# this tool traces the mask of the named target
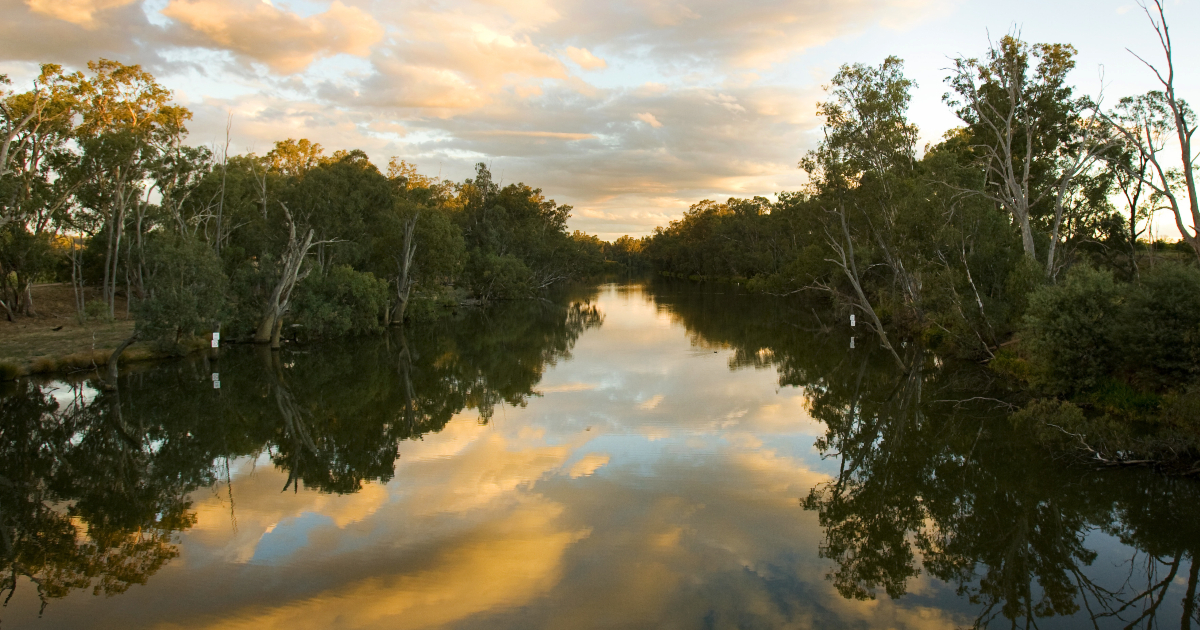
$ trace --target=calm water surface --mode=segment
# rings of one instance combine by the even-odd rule
[[[923,368],[902,376],[861,335],[851,350],[850,329],[814,333],[822,324],[800,304],[681,284],[608,284],[566,300],[513,303],[380,339],[286,349],[226,348],[219,360],[195,359],[133,369],[114,392],[99,392],[86,380],[20,383],[0,392],[0,546],[2,557],[0,628],[730,628],[1199,627],[1196,551],[1200,548],[1200,487],[1140,473],[1095,473],[1054,462],[1011,429],[984,373],[910,353]]]

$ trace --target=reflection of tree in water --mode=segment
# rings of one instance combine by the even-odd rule
[[[1185,582],[1181,626],[1199,622],[1196,554],[1200,549],[1200,489],[1194,481],[1165,479],[1151,474],[1107,474],[1063,468],[1012,427],[995,401],[956,402],[986,396],[986,376],[968,366],[944,366],[933,357],[909,348],[906,359],[916,367],[904,375],[865,344],[849,351],[848,326],[836,332],[814,333],[833,317],[795,310],[795,302],[719,295],[733,290],[705,291],[672,282],[655,288],[653,299],[686,326],[696,343],[732,348],[730,369],[776,367],[781,384],[805,388],[812,416],[827,427],[816,445],[823,457],[838,458],[837,477],[813,488],[802,505],[816,512],[826,535],[819,554],[834,561],[829,579],[845,598],[870,599],[881,589],[894,599],[906,594],[908,582],[923,570],[950,584],[979,610],[975,626],[1020,625],[1036,627],[1039,618],[1080,614],[1100,626],[1148,627],[1157,621],[1172,582]],[[1127,562],[1128,577],[1120,584],[1099,584],[1089,577],[1099,554],[1086,545],[1087,536],[1098,529],[1114,536],[1137,552]]]
[[[79,588],[109,595],[125,592],[132,584],[141,584],[178,553],[170,542],[173,532],[189,527],[193,521],[186,495],[192,488],[170,473],[170,454],[154,448],[154,444],[123,426],[112,410],[120,407],[115,392],[98,393],[90,403],[84,403],[82,385],[71,388],[71,401],[64,404],[31,383],[20,383],[0,398],[0,535],[5,572],[0,579],[0,591],[8,603],[22,577],[33,584],[43,604]]]
[[[486,422],[497,404],[524,405],[548,365],[567,355],[583,331],[600,325],[603,317],[590,303],[555,304],[544,300],[502,305],[379,339],[367,339],[280,352],[254,348],[227,349],[219,362],[187,359],[124,374],[115,391],[97,391],[82,383],[41,387],[26,381],[0,395],[0,543],[4,565],[0,593],[11,599],[20,581],[31,581],[43,603],[82,588],[112,595],[144,582],[178,553],[171,538],[196,522],[188,496],[197,489],[228,481],[228,459],[268,453],[275,465],[289,474],[285,490],[303,486],[326,492],[353,493],[367,481],[387,482],[394,474],[399,442],[441,430],[454,415],[474,407]],[[220,373],[221,389],[213,389],[211,374]]]
[[[581,333],[603,322],[600,313],[589,303],[556,304],[543,301],[523,301],[466,313],[462,318],[394,333],[385,343],[363,341],[341,352],[316,347],[308,355],[273,355],[267,359],[270,395],[281,419],[270,452],[276,465],[290,472],[289,487],[301,480],[307,487],[341,493],[357,491],[365,480],[389,481],[393,475],[399,442],[442,430],[455,415],[468,408],[479,411],[481,422],[488,422],[497,404],[523,406],[549,365],[567,355]]]

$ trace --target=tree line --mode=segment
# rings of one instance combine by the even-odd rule
[[[1147,64],[1161,82],[1161,89],[1122,99],[1112,106],[1077,92],[1068,80],[1077,51],[1068,44],[1031,44],[1013,33],[991,44],[980,57],[959,57],[950,68],[944,100],[963,124],[918,151],[918,128],[906,117],[914,85],[895,56],[877,65],[847,64],[833,77],[817,113],[824,118],[823,140],[799,162],[810,183],[800,192],[780,193],[774,202],[762,197],[695,204],[681,219],[659,228],[643,245],[644,256],[661,270],[676,276],[735,279],[760,292],[823,298],[874,336],[901,372],[914,369],[900,346],[922,345],[944,356],[980,360],[1025,382],[1032,394],[1060,399],[1111,418],[1168,420],[1193,427],[1200,387],[1200,241],[1193,137],[1197,124],[1195,113],[1176,91],[1172,41],[1161,3],[1143,7],[1162,45],[1162,60]],[[1155,212],[1171,213],[1183,238],[1174,244],[1148,238]]]
[[[242,338],[276,346],[290,333],[324,337],[377,331],[389,324],[434,314],[441,306],[531,296],[549,287],[602,270],[608,244],[566,228],[571,207],[546,198],[541,190],[521,183],[499,185],[483,163],[472,178],[460,183],[422,176],[413,164],[394,158],[381,170],[360,150],[328,152],[308,139],[278,141],[266,154],[230,155],[228,133],[223,147],[192,146],[185,141],[192,113],[172,101],[172,93],[140,67],[102,59],[75,73],[47,63],[29,91],[14,92],[7,77],[0,77],[0,308],[9,320],[35,313],[31,285],[51,278],[72,283],[79,318],[127,315],[137,319],[137,338],[174,340],[220,328],[227,338]]]

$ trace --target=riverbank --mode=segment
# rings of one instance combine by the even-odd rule
[[[134,321],[125,314],[124,299],[118,298],[116,318],[110,320],[95,318],[80,321],[75,309],[73,289],[68,283],[34,285],[32,291],[34,316],[17,316],[15,321],[0,321],[0,380],[9,380],[33,374],[44,374],[90,370],[105,366],[114,350],[134,332]],[[164,348],[154,342],[140,342],[129,347],[122,355],[121,362],[133,362],[166,358],[188,353],[209,345],[206,340],[194,340],[175,348]],[[90,290],[87,299],[97,298]]]

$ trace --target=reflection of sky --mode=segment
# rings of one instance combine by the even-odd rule
[[[801,390],[778,388],[773,370],[729,370],[729,352],[693,348],[685,334],[641,295],[609,289],[600,296],[605,325],[582,336],[571,355],[549,370],[527,407],[498,409],[491,424],[482,427],[468,410],[439,433],[401,444],[395,477],[386,485],[368,484],[355,495],[279,492],[288,476],[262,459],[233,462],[230,483],[195,493],[196,526],[180,535],[181,555],[143,585],[113,599],[77,594],[52,604],[36,627],[306,628],[839,627],[951,628],[970,623],[976,611],[924,574],[910,581],[906,599],[860,602],[843,600],[824,578],[831,566],[816,555],[823,534],[814,513],[802,510],[797,501],[835,469],[811,448],[820,426],[807,415]],[[25,599],[8,611],[34,610]]]

